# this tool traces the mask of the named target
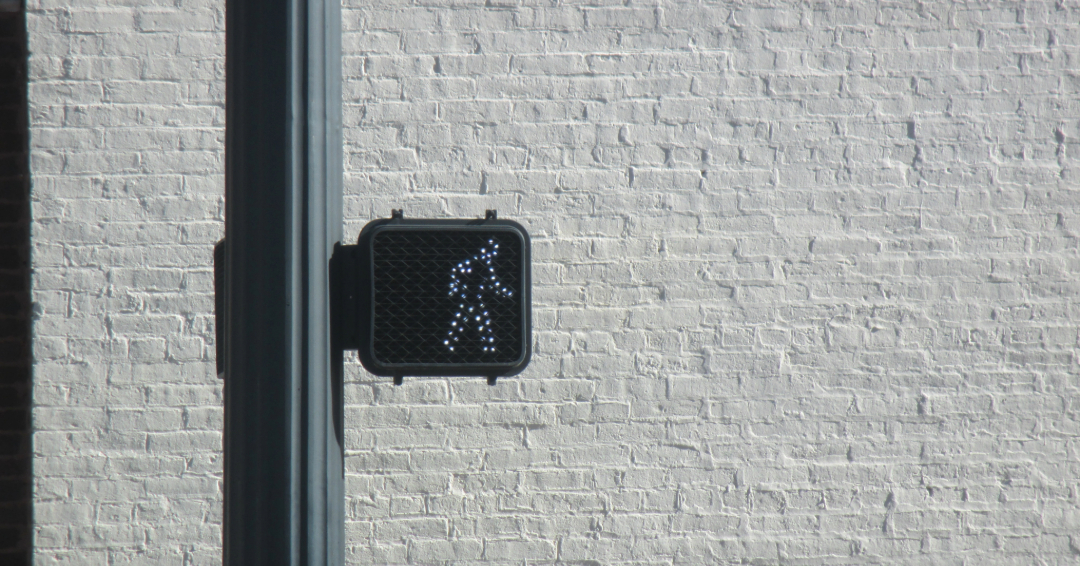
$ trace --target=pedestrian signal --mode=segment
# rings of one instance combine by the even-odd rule
[[[394,376],[396,383],[404,376],[486,376],[492,384],[497,377],[516,374],[527,366],[531,352],[531,310],[530,245],[528,233],[519,223],[498,219],[492,210],[485,219],[465,220],[404,219],[397,210],[392,218],[370,222],[362,231],[353,251],[353,299],[357,315],[352,333],[363,367],[375,375]]]

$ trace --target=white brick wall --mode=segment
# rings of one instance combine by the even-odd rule
[[[1076,2],[872,3],[537,2],[533,0],[350,0],[344,12],[346,234],[353,239],[365,222],[403,207],[409,216],[474,216],[491,207],[529,227],[534,237],[536,355],[528,371],[491,389],[480,379],[408,379],[401,388],[352,368],[347,385],[347,553],[349,564],[468,564],[1075,563],[1080,555],[1080,390],[1077,345],[1080,314],[1080,6]],[[211,244],[222,235],[223,5],[220,1],[29,0],[34,198],[36,556],[39,564],[214,564],[220,562],[220,386],[213,376]]]

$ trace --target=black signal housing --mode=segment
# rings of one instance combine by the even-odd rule
[[[379,376],[393,376],[397,384],[405,376],[484,376],[493,385],[498,377],[517,374],[527,366],[531,357],[531,254],[529,233],[517,222],[498,219],[493,210],[484,219],[405,219],[399,210],[391,218],[372,221],[360,232],[357,245],[340,247],[331,263],[332,279],[341,281],[334,299],[345,311],[352,310],[357,314],[336,324],[344,348],[355,347],[366,370]]]

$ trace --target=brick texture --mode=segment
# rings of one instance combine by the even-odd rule
[[[0,564],[30,565],[31,517],[31,427],[30,412],[31,366],[29,228],[29,160],[27,141],[28,126],[27,109],[26,39],[24,18],[21,11],[0,11]],[[0,9],[18,7],[0,5]]]
[[[946,3],[453,0],[348,0],[344,13],[346,234],[353,239],[365,222],[403,207],[407,216],[474,217],[491,208],[528,226],[534,242],[535,356],[527,371],[490,389],[482,379],[409,379],[399,388],[350,364],[346,393],[347,558],[350,564],[640,565],[681,564],[1073,564],[1080,560],[1080,276],[1080,5],[1070,1]],[[223,6],[219,0],[141,1],[31,0],[29,14],[35,328],[35,555],[40,564],[212,564],[220,562],[221,390],[213,369],[211,245],[222,234]]]

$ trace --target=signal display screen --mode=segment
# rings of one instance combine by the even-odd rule
[[[523,286],[527,280],[522,239],[515,231],[494,229],[387,229],[375,233],[371,239],[371,353],[380,364],[393,365],[447,364],[477,366],[514,364],[522,360],[525,347],[523,326],[526,320]]]

